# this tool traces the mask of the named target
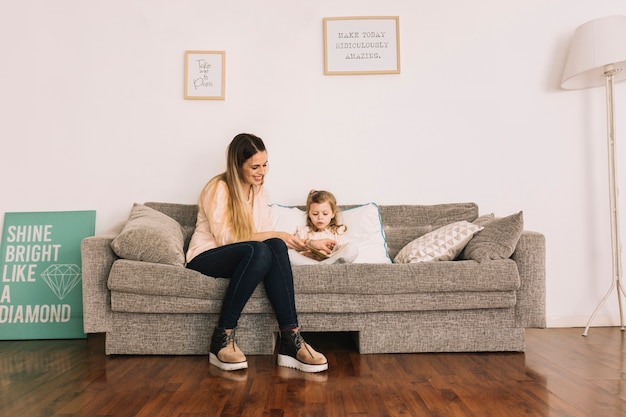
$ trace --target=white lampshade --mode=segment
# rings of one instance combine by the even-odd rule
[[[561,84],[562,89],[580,89],[600,86],[605,83],[604,73],[608,65],[620,70],[613,77],[615,83],[626,79],[626,68],[626,16],[615,15],[596,19],[588,22],[577,28],[570,49]]]

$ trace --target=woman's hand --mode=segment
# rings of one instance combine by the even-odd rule
[[[312,240],[308,242],[308,246],[318,250],[327,254],[332,253],[336,245],[336,241],[328,238],[318,239]]]
[[[288,248],[294,249],[300,252],[306,250],[307,248],[305,241],[294,235],[286,232],[277,232],[278,236],[277,237],[284,241]]]

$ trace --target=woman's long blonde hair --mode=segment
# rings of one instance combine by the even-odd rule
[[[229,211],[229,218],[225,219],[231,228],[233,242],[250,240],[254,230],[254,222],[251,207],[247,202],[248,196],[243,194],[243,178],[242,167],[245,161],[246,161],[258,152],[267,151],[262,139],[252,134],[242,133],[234,137],[227,150],[227,162],[226,171],[211,179],[210,183],[216,181],[222,180],[226,183],[229,193],[229,199],[228,203]]]

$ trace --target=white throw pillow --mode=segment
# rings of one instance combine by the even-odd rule
[[[359,206],[340,211],[340,222],[346,225],[347,229],[344,240],[347,242],[352,242],[356,244],[358,248],[358,256],[353,263],[391,263],[387,250],[387,246],[380,213],[379,206],[373,202]]]
[[[298,228],[303,228],[306,224],[306,216],[304,211],[296,207],[290,207],[277,204],[270,204],[270,216],[274,230],[279,231],[287,232],[291,234],[294,234]]]
[[[340,211],[339,222],[348,226],[343,240],[354,243],[358,249],[358,255],[353,263],[392,263],[387,252],[387,247],[381,220],[379,207],[374,203],[369,203]],[[271,220],[275,230],[295,233],[296,229],[306,226],[306,216],[304,211],[296,207],[290,207],[274,204],[270,206]]]
[[[442,227],[426,234],[416,239],[404,246],[394,258],[394,262],[399,263],[413,263],[433,261],[450,261],[457,257],[474,235],[484,228],[466,221],[458,221]]]

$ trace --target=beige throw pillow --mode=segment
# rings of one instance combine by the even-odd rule
[[[184,241],[182,229],[179,223],[170,217],[158,211],[144,205],[135,203],[127,221],[119,235],[115,237],[111,243],[111,247],[119,258],[180,266],[185,266],[185,257],[183,249]]]

